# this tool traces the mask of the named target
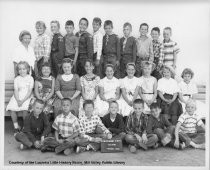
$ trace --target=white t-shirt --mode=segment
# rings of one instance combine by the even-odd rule
[[[183,81],[182,81],[178,84],[180,91],[180,93],[184,94],[188,94],[192,95],[198,93],[197,87],[195,83],[191,81],[190,82],[189,84],[188,84]]]
[[[173,78],[167,79],[164,77],[158,80],[158,85],[157,90],[162,92],[164,95],[165,93],[168,94],[174,95],[172,94],[179,92],[178,83],[177,84],[176,80],[172,79]]]

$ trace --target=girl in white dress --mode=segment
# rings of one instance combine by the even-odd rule
[[[30,69],[30,67],[28,63],[24,61],[22,61],[17,64],[17,71],[19,75],[15,78],[14,83],[14,94],[10,100],[8,105],[7,106],[6,110],[9,111],[10,111],[12,120],[14,125],[15,131],[15,133],[19,131],[21,129],[18,124],[17,116],[17,112],[23,111],[23,120],[27,116],[29,104],[32,96],[32,92],[34,84],[34,79],[29,75]]]
[[[100,79],[100,77],[94,74],[93,75],[94,66],[93,62],[89,60],[87,60],[85,64],[85,69],[87,74],[85,75],[80,78],[82,90],[82,95],[80,101],[79,117],[85,116],[84,115],[85,113],[83,108],[83,104],[85,100],[91,100],[95,103],[93,104],[96,105],[96,99],[98,95],[98,87]],[[95,106],[94,113],[97,114],[98,114],[98,110]]]
[[[139,97],[138,95],[139,87],[139,80],[138,78],[134,76],[136,69],[135,64],[133,63],[128,63],[126,66],[126,68],[127,76],[121,80],[121,84],[122,96],[120,100],[120,107],[121,113],[124,118],[125,121],[126,119],[126,118],[130,113],[133,109],[132,107],[133,103],[133,101]]]
[[[120,84],[118,79],[113,76],[114,74],[114,66],[111,64],[107,64],[106,67],[105,71],[106,77],[100,80],[99,87],[99,97],[97,97],[96,103],[96,107],[97,107],[99,112],[99,116],[102,117],[106,114],[108,113],[109,103],[109,102],[114,101],[118,101],[120,97]]]
[[[195,94],[199,93],[196,85],[192,80],[194,73],[190,68],[185,68],[187,69],[184,69],[181,75],[181,77],[184,79],[178,84],[180,89],[179,95],[179,99],[181,102],[183,110],[184,113],[185,111],[185,106],[189,99],[195,99]],[[197,108],[196,113],[197,111],[201,118],[205,118],[206,116],[207,110],[207,106],[203,103],[199,101],[196,101],[196,106]]]
[[[143,77],[142,75],[139,79],[140,81],[140,85],[139,94],[142,100],[145,102],[144,106],[145,113],[148,114],[150,113],[150,108],[149,108],[152,103],[156,101],[157,93],[157,81],[155,77],[151,76],[151,74],[155,66],[156,65],[151,62],[149,62],[147,61],[142,63],[143,73]]]

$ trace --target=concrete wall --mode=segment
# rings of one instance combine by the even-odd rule
[[[195,81],[199,83],[206,83],[209,73],[208,67],[209,63],[209,9],[206,3],[182,3],[178,1],[180,3],[161,3],[157,4],[153,2],[149,3],[134,1],[116,1],[112,2],[104,1],[99,2],[95,1],[86,2],[84,1],[27,1],[17,1],[11,0],[9,1],[0,1],[0,21],[1,25],[0,30],[0,53],[1,59],[4,59],[4,73],[5,79],[8,80],[13,79],[14,74],[13,69],[12,59],[11,57],[14,49],[19,42],[18,38],[19,34],[22,30],[29,30],[32,34],[32,45],[36,35],[34,23],[38,20],[43,20],[47,26],[47,32],[50,33],[49,26],[51,20],[59,20],[61,25],[61,31],[64,35],[65,33],[64,25],[66,20],[70,19],[75,22],[75,32],[78,31],[78,22],[81,17],[86,17],[90,21],[90,25],[87,31],[92,32],[92,19],[96,16],[100,17],[102,21],[109,19],[113,21],[114,25],[114,32],[121,37],[123,23],[129,21],[133,26],[133,35],[137,37],[140,33],[138,32],[140,23],[147,22],[151,28],[158,25],[162,30],[165,26],[169,26],[173,28],[173,35],[172,39],[178,43],[181,50],[178,56],[177,71],[179,75],[185,67],[189,67],[193,69],[195,73]]]

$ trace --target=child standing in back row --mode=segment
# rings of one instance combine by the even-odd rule
[[[120,59],[120,40],[117,35],[112,32],[113,28],[113,24],[112,21],[108,20],[107,19],[104,23],[104,29],[106,33],[103,38],[103,45],[102,52],[103,56],[102,63],[102,79],[105,75],[105,68],[107,64],[111,64],[114,66],[115,72],[115,77],[118,78],[120,77],[119,69]]]
[[[85,18],[81,18],[79,22],[79,32],[78,32],[74,35],[79,38],[79,51],[77,63],[77,73],[80,77],[86,74],[85,69],[84,67],[87,59],[93,60],[93,40],[92,35],[91,35],[86,31],[88,27],[89,23],[87,19]]]
[[[124,38],[123,36],[120,40],[121,57],[120,64],[120,68],[121,78],[124,78],[126,75],[126,65],[131,62],[135,63],[136,59],[136,49],[137,51],[136,45],[136,41],[134,37],[130,35],[132,31],[132,25],[130,23],[126,22],[123,26],[123,28]]]
[[[152,41],[147,35],[149,27],[147,23],[142,23],[139,30],[140,32],[140,36],[137,40],[137,51],[136,66],[137,70],[136,71],[136,77],[140,77],[142,75],[141,66],[142,61],[152,61],[153,63],[154,57],[153,50],[153,46]]]

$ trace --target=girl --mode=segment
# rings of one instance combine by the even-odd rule
[[[56,97],[54,94],[55,82],[55,78],[50,75],[51,73],[51,69],[50,64],[46,62],[46,63],[43,64],[41,68],[42,73],[41,77],[36,80],[35,83],[35,90],[34,88],[35,96],[36,98],[41,100],[45,102],[45,105],[43,111],[47,116],[49,113],[49,117],[53,112],[53,103]],[[34,102],[35,100],[35,98],[31,101],[30,106],[31,106],[29,110],[31,110]]]
[[[20,126],[18,124],[17,116],[17,112],[23,111],[23,118],[24,120],[28,113],[28,109],[32,94],[32,90],[34,85],[34,81],[32,77],[29,75],[30,67],[28,63],[24,61],[22,61],[17,64],[17,68],[18,76],[15,78],[14,83],[14,94],[10,100],[9,104],[8,104],[6,109],[8,112],[8,110],[10,111],[12,120],[14,125],[15,133],[21,130]]]
[[[158,102],[159,103],[162,110],[162,113],[166,115],[171,121],[172,125],[176,125],[178,117],[179,117],[181,113],[183,113],[181,104],[179,102],[177,97],[178,95],[179,90],[177,82],[174,79],[175,74],[174,69],[170,66],[163,65],[163,78],[159,79],[157,88],[159,97]]]
[[[36,24],[36,31],[38,35],[35,40],[34,47],[35,59],[36,57],[35,66],[35,73],[36,77],[39,77],[41,74],[41,67],[44,62],[48,62],[50,56],[51,48],[51,40],[49,36],[45,33],[46,29],[46,26],[44,22],[42,21],[37,21]]]
[[[154,64],[151,62],[150,62],[147,61],[142,63],[143,73],[143,77],[142,75],[139,79],[140,81],[140,85],[139,94],[141,98],[145,103],[144,105],[145,112],[147,115],[150,111],[150,105],[154,102],[156,101],[157,93],[157,81],[155,77],[151,76],[152,71],[154,70],[155,64]]]
[[[96,101],[96,107],[97,107],[99,112],[99,116],[102,117],[106,114],[108,113],[109,106],[109,102],[114,101],[115,101],[119,100],[120,96],[120,84],[118,79],[113,76],[114,74],[114,66],[111,64],[107,64],[106,67],[105,71],[106,77],[100,80],[99,85],[99,96]]]
[[[126,119],[126,118],[130,113],[133,109],[132,110],[133,102],[136,98],[137,100],[139,88],[139,80],[138,78],[134,76],[136,69],[135,64],[133,63],[129,63],[126,65],[126,69],[127,75],[126,77],[122,79],[121,84],[122,98],[121,96],[120,105],[121,113],[124,118],[124,122]]]
[[[54,104],[55,110],[54,108],[55,117],[59,114],[59,110],[61,110],[61,99],[66,98],[70,98],[72,101],[72,108],[74,112],[75,116],[78,116],[79,108],[80,97],[81,89],[80,79],[78,75],[76,74],[72,74],[73,61],[71,59],[67,58],[64,58],[62,62],[62,69],[63,73],[62,74],[57,76],[55,83],[55,92],[58,98],[55,100]]]
[[[199,93],[198,92],[196,84],[192,81],[193,75],[194,77],[194,72],[189,68],[185,68],[187,69],[184,69],[181,75],[181,77],[184,79],[178,84],[180,89],[179,95],[179,99],[181,102],[184,111],[185,113],[185,106],[187,103],[189,99],[195,99],[195,94]],[[207,112],[207,108],[204,103],[200,102],[201,101],[196,101],[197,112],[200,114],[201,118],[205,118],[206,117],[205,115]]]
[[[100,77],[94,74],[93,75],[94,66],[93,62],[91,60],[87,60],[85,64],[86,75],[85,75],[80,78],[82,89],[82,96],[80,100],[80,115],[78,116],[83,116],[81,115],[84,114],[83,108],[82,110],[83,102],[86,100],[91,100],[95,102],[98,95],[98,87],[100,79]],[[97,109],[94,110],[97,112]]]

